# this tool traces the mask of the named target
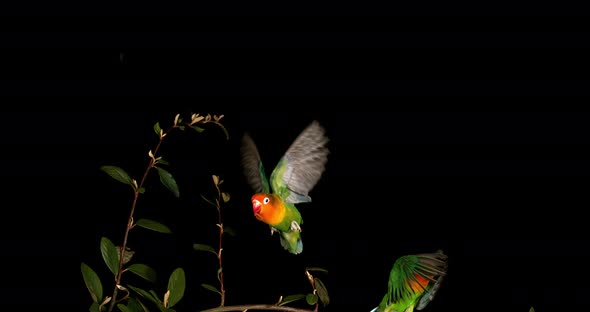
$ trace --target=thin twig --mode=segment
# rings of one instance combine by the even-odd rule
[[[220,270],[219,275],[220,286],[221,298],[220,306],[223,307],[225,303],[225,291],[224,282],[223,263],[222,259],[223,243],[223,237],[224,231],[223,227],[221,210],[221,206],[220,202],[223,200],[221,191],[219,185],[215,184],[218,193],[218,197],[216,202],[216,206],[218,211],[219,238],[219,247],[217,255],[218,255],[219,266]]]
[[[313,312],[313,310],[302,309],[284,306],[280,306],[268,304],[254,304],[250,305],[242,305],[228,306],[218,307],[200,311],[201,312],[217,312],[236,311],[259,310],[271,310],[278,311],[301,312]]]

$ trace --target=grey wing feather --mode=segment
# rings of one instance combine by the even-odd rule
[[[242,165],[243,169],[247,182],[252,188],[254,192],[259,193],[264,191],[264,184],[263,179],[266,179],[266,177],[262,176],[260,168],[261,160],[259,153],[255,144],[252,138],[246,133],[245,133],[242,139],[241,149],[240,149],[242,157]]]
[[[291,192],[286,199],[287,202],[294,203],[311,201],[308,192],[316,185],[325,169],[325,166],[329,152],[326,146],[328,139],[322,126],[317,121],[313,121],[293,142],[283,157],[286,163],[286,167],[285,172],[281,178]]]

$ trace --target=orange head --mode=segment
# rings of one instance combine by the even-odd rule
[[[253,210],[254,215],[258,217],[262,214],[263,214],[263,211],[269,209],[265,207],[270,207],[272,201],[270,196],[266,194],[259,193],[254,195],[251,198]]]

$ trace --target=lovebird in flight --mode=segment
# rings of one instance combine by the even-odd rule
[[[447,256],[440,250],[435,253],[431,253],[402,256],[396,260],[390,273],[388,285],[388,290],[378,307],[374,308],[371,312],[412,312],[415,310],[422,310],[432,300],[440,285],[443,278],[447,272]]]
[[[252,139],[247,133],[243,136],[241,149],[242,159],[242,164],[247,181],[255,193],[251,198],[253,211],[255,218],[269,225],[271,230],[271,235],[275,232],[279,233],[281,246],[292,254],[302,253],[303,247],[301,236],[301,226],[303,222],[301,215],[295,204],[312,202],[308,194],[320,179],[324,171],[329,151],[326,145],[328,141],[324,128],[315,119],[297,136],[285,153],[280,159],[270,175],[270,180],[267,180],[263,164],[256,146]]]

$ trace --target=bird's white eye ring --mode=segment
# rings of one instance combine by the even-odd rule
[[[263,201],[264,204],[268,204],[269,200],[268,196],[267,198],[266,196]]]

